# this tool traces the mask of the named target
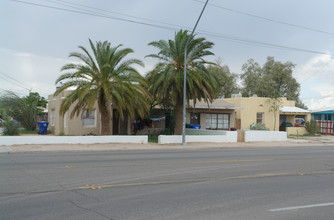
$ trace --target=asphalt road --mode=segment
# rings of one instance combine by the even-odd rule
[[[197,150],[159,150],[87,152],[20,153],[0,154],[0,219],[111,219],[115,220],[122,219],[195,219],[260,220],[309,219],[334,220],[334,146],[318,147],[278,148],[229,148]]]

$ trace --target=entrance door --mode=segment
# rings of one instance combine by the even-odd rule
[[[119,135],[119,115],[118,111],[114,109],[113,112],[113,118],[112,122],[113,126],[113,135]]]

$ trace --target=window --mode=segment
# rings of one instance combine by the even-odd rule
[[[190,123],[193,124],[200,124],[200,113],[190,113]]]
[[[95,126],[95,110],[92,110],[90,113],[88,109],[85,109],[83,113],[83,115],[82,122],[83,126]]]
[[[55,126],[55,111],[53,108],[50,113],[50,124],[51,126]]]
[[[229,129],[229,114],[206,114],[206,127],[207,129],[220,130],[225,130]]]
[[[263,123],[263,117],[264,113],[262,112],[258,112],[257,114],[256,123]]]

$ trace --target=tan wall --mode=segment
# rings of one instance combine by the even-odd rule
[[[251,124],[256,124],[257,113],[264,112],[263,121],[270,130],[274,130],[279,131],[279,112],[277,112],[276,117],[276,124],[275,121],[275,116],[274,112],[270,112],[270,103],[269,98],[255,97],[248,97],[246,98],[229,98],[225,99],[227,102],[234,103],[236,107],[241,107],[244,109],[236,111],[236,118],[241,120],[241,129],[245,130],[249,129]],[[281,98],[281,106],[288,106],[292,107],[295,106],[295,101],[290,101],[285,98]]]
[[[83,135],[92,133],[97,135],[101,133],[100,130],[101,117],[99,112],[97,108],[97,104],[94,105],[95,113],[95,125],[89,126],[83,126],[82,121],[82,115],[76,116],[76,115],[70,120],[70,114],[75,106],[73,104],[69,110],[64,115],[64,116],[60,114],[60,109],[61,103],[67,95],[69,95],[71,91],[64,91],[56,97],[49,95],[48,111],[50,112],[49,116],[49,125],[51,130],[53,134],[58,135],[62,134],[67,135]],[[55,112],[55,123],[53,126],[51,123],[51,112],[53,109]]]
[[[298,135],[296,136],[300,135],[299,136],[301,135],[308,134],[307,129],[306,131],[305,127],[287,127],[286,129],[288,136],[291,135]]]
[[[73,91],[67,90],[60,94],[56,97],[53,97],[53,95],[49,95],[48,111],[50,112],[48,115],[49,124],[49,128],[53,134],[58,135],[62,134],[67,135],[82,135],[93,134],[97,135],[101,134],[101,114],[99,113],[97,104],[93,105],[93,109],[95,109],[95,125],[89,126],[84,126],[82,122],[82,115],[76,116],[76,115],[72,118],[69,117],[74,107],[74,103],[70,108],[64,115],[64,116],[59,114],[61,104],[65,97],[69,95]],[[125,116],[124,121],[119,120],[118,127],[119,132],[125,133],[129,135],[131,134],[131,124],[133,119]],[[51,126],[51,111],[54,110],[55,112],[55,124]],[[110,124],[111,135],[113,130],[112,118]],[[164,122],[160,122],[164,126]]]

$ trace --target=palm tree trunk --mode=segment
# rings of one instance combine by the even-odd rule
[[[176,135],[180,135],[182,134],[183,122],[183,101],[182,97],[178,96],[177,96],[176,100],[176,104],[175,121],[175,127],[174,134]]]
[[[111,135],[110,122],[110,115],[106,107],[104,107],[101,111],[101,135]]]
[[[104,93],[102,92],[101,91],[100,99],[100,103],[101,119],[101,135],[111,135],[110,122],[110,114],[108,110],[108,106],[109,104],[105,101],[104,97]]]

